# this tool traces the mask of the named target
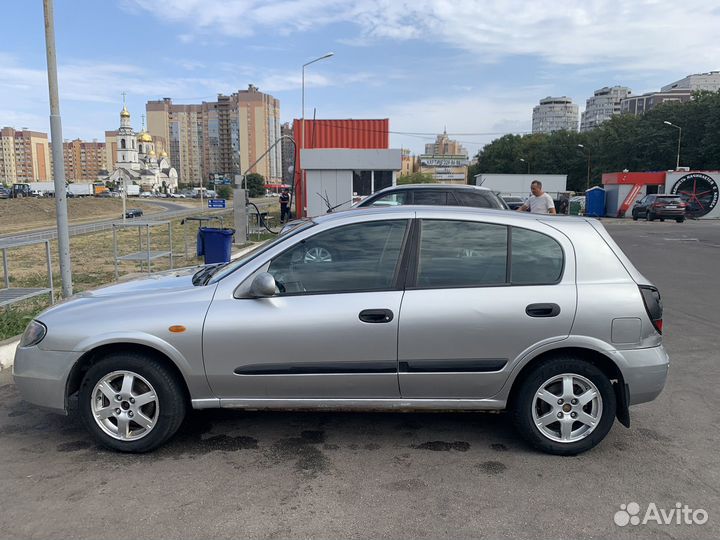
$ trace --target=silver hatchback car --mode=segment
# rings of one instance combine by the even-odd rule
[[[160,446],[179,429],[188,408],[233,407],[255,409],[508,410],[520,434],[535,447],[554,454],[577,454],[596,446],[617,420],[629,427],[629,406],[652,400],[663,390],[669,361],[662,344],[662,307],[658,290],[636,270],[598,221],[585,218],[544,216],[463,208],[405,206],[331,214],[300,223],[293,229],[234,262],[173,272],[95,290],[48,309],[29,325],[15,354],[14,382],[27,401],[61,412],[77,411],[88,430],[103,445],[125,452],[145,452]]]

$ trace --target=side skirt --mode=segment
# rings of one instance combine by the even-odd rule
[[[314,410],[363,411],[460,411],[493,410],[498,411],[506,408],[506,400],[484,399],[402,399],[398,398],[376,399],[353,399],[331,398],[316,399],[308,398],[285,398],[281,399],[269,398],[210,398],[208,399],[192,399],[193,409],[221,408],[236,408],[256,410]]]

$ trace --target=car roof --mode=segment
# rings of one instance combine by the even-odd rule
[[[404,184],[387,187],[372,194],[373,195],[395,190],[408,189],[434,189],[457,190],[470,189],[486,191],[491,191],[489,188],[485,187],[466,184],[449,184],[427,183],[419,183],[417,184]]]
[[[505,217],[509,221],[524,221],[528,223],[539,221],[555,224],[597,221],[596,219],[582,216],[576,216],[541,214],[535,214],[502,209],[450,206],[410,205],[403,205],[390,207],[363,207],[348,211],[335,212],[311,218],[317,225],[345,220],[349,222],[360,222],[367,218],[375,219],[385,217],[392,219],[425,218],[429,217],[443,219],[456,219],[470,216],[475,218],[485,216],[494,220],[499,217]]]

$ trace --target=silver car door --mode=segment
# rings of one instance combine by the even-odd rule
[[[323,231],[302,241],[273,259],[266,270],[275,277],[280,292],[271,298],[214,298],[206,319],[203,344],[206,371],[212,390],[220,398],[399,398],[397,375],[397,343],[398,317],[403,291],[397,283],[401,256],[410,220],[400,219],[351,224]]]
[[[515,360],[534,346],[567,337],[574,319],[576,300],[574,272],[564,273],[564,252],[572,251],[568,241],[566,248],[546,234],[496,223],[444,220],[421,220],[417,262],[404,297],[401,309],[398,348],[400,389],[403,398],[487,398],[497,393],[506,380]],[[538,224],[550,234],[551,228]]]

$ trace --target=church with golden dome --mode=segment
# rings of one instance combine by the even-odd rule
[[[167,153],[162,150],[158,156],[152,136],[145,130],[144,123],[140,133],[135,133],[132,127],[130,113],[124,103],[120,115],[120,127],[117,132],[117,142],[116,167],[109,175],[101,180],[114,183],[121,188],[125,183],[139,185],[142,191],[157,193],[175,193],[178,188],[178,175],[176,169],[171,166]]]

